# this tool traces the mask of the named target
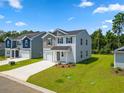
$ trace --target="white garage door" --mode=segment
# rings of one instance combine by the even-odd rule
[[[52,61],[52,53],[48,54],[46,54],[46,60],[48,61]]]
[[[29,51],[21,51],[21,57],[24,58],[30,58],[30,54]]]

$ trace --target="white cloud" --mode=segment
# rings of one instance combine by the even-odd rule
[[[105,20],[105,23],[111,23],[112,25],[112,20],[111,19],[109,20]]]
[[[104,29],[109,28],[107,27],[109,26],[105,25],[100,26]]]
[[[23,22],[19,21],[20,22],[16,22],[15,25],[18,26],[26,26],[27,24]]]
[[[80,4],[79,3],[78,7],[89,7],[94,5],[94,3],[89,1],[83,0],[82,0]]]
[[[13,22],[11,21],[7,21],[4,23],[10,24]]]
[[[70,17],[69,19],[68,17],[68,21],[71,21],[76,18],[74,17]]]
[[[5,17],[6,16],[0,15],[0,19],[4,19]]]
[[[9,5],[14,8],[18,9],[22,9],[23,7],[21,4],[21,0],[7,0],[9,1]]]
[[[104,6],[105,7],[102,6],[97,8],[92,12],[95,13],[102,13],[112,11],[124,11],[124,5],[121,5],[117,3],[115,4],[111,4],[106,7]]]

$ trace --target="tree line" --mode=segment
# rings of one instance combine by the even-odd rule
[[[124,32],[123,34],[124,28],[124,13],[117,13],[119,14],[115,15],[112,21],[112,30],[107,31],[105,35],[103,35],[102,30],[103,29],[99,29],[92,33],[91,37],[92,39],[92,49],[93,53],[107,53],[105,54],[111,53],[116,49],[120,47],[124,46]]]

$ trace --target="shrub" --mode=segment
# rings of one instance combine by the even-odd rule
[[[9,64],[11,65],[15,65],[15,61],[10,61]]]
[[[112,67],[114,67],[114,64],[112,63],[109,65]]]
[[[60,83],[64,83],[64,80],[62,79],[58,79],[54,82]]]
[[[115,68],[119,71],[121,71],[123,70],[119,67]]]

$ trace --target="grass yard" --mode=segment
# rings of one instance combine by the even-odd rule
[[[111,55],[93,55],[92,58],[87,61],[83,62],[85,63],[80,63],[75,66],[77,67],[69,68],[64,68],[52,67],[46,70],[36,74],[32,76],[28,79],[28,82],[32,83],[39,86],[44,87],[57,92],[58,93],[124,93],[124,76],[120,76],[112,73],[111,63],[113,63],[113,56]]]
[[[6,59],[6,57],[4,56],[0,56],[0,61],[2,61]]]
[[[18,62],[17,61],[15,65],[10,65],[8,64],[0,66],[0,71],[4,71],[13,69],[24,66],[37,62],[41,61],[42,59],[43,58],[39,58],[35,59],[29,59]]]

